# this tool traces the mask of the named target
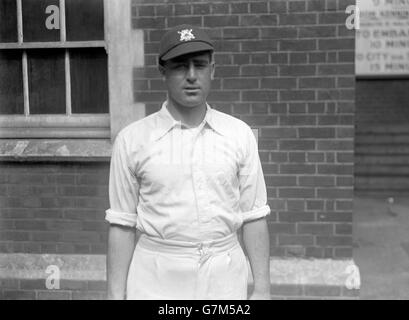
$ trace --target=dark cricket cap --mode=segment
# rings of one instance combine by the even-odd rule
[[[159,57],[159,61],[165,61],[185,54],[202,51],[209,50],[213,51],[214,49],[213,45],[209,37],[204,30],[194,26],[190,25],[184,24],[175,27],[165,33],[160,42]]]

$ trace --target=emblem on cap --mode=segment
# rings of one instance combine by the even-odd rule
[[[180,34],[180,41],[189,41],[193,39],[195,39],[195,37],[192,33],[192,29],[185,29],[177,32]]]

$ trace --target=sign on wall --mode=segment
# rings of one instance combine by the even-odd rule
[[[359,9],[360,15],[359,29],[356,30],[356,76],[394,76],[409,75],[409,0],[357,0],[356,4]]]

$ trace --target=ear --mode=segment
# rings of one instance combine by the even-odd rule
[[[165,76],[165,69],[162,65],[158,65],[158,68],[160,73],[164,78]]]
[[[215,63],[213,60],[211,63],[211,80],[214,80],[215,68]]]

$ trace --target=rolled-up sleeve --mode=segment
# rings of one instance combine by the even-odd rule
[[[267,216],[270,212],[270,208],[267,203],[267,196],[266,187],[261,164],[258,152],[258,148],[256,140],[252,130],[248,127],[246,138],[244,139],[245,143],[242,155],[243,157],[240,166],[240,173],[239,177],[240,187],[240,206],[243,222],[247,222]]]
[[[137,209],[139,193],[139,185],[132,165],[129,158],[124,138],[119,134],[116,139],[114,144],[111,158],[109,184],[109,196],[110,208],[106,212],[105,218],[109,223],[132,227],[135,227],[137,223]]]

